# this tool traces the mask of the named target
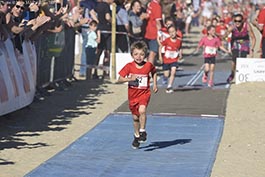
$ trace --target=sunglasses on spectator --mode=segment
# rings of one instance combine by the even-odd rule
[[[15,6],[18,10],[20,8],[22,10],[26,9],[22,6],[16,5]]]
[[[236,22],[240,23],[243,21],[241,20],[234,20],[235,24]]]

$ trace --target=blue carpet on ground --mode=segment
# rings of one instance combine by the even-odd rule
[[[133,133],[132,120],[130,115],[116,114],[110,114],[107,118],[64,150],[53,157],[25,176],[28,177],[206,177],[210,176],[211,170],[214,162],[217,149],[223,130],[224,120],[220,118],[185,117],[166,115],[148,115],[147,125],[148,141],[140,146],[140,149],[136,150],[131,148],[131,143],[133,139]]]

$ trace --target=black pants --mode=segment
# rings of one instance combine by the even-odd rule
[[[127,34],[117,34],[116,37],[116,43],[117,49],[120,49],[124,54],[124,52],[128,52],[128,43],[129,41],[127,39]],[[117,32],[126,32],[125,26],[123,25],[117,25]]]

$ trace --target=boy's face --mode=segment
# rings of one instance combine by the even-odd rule
[[[141,49],[134,49],[132,52],[132,56],[134,60],[137,64],[140,64],[144,61],[145,57],[145,52]]]
[[[176,37],[176,29],[174,27],[170,27],[168,30],[168,32],[170,36],[170,38],[175,39]]]
[[[94,31],[97,29],[97,25],[90,25],[90,29]]]

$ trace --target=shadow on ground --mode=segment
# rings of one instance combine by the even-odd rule
[[[177,140],[167,141],[162,141],[152,142],[148,145],[143,147],[140,147],[140,149],[146,149],[143,151],[151,151],[159,149],[165,148],[176,145],[182,145],[188,143],[189,143],[193,140],[191,139],[175,139]]]
[[[103,80],[97,80],[85,81],[75,81],[66,89],[62,91],[55,91],[50,94],[50,96],[46,96],[43,101],[35,101],[27,107],[17,111],[0,117],[0,151],[8,149],[23,149],[27,148],[30,149],[43,147],[51,145],[41,142],[27,143],[23,137],[33,137],[40,136],[41,132],[52,131],[61,131],[67,128],[67,125],[70,124],[73,119],[77,118],[81,115],[88,115],[91,113],[84,111],[89,108],[94,110],[97,104],[103,104],[96,98],[103,94],[112,94],[108,90],[107,86],[103,82]],[[0,158],[0,165],[13,165],[15,162],[10,161]]]

